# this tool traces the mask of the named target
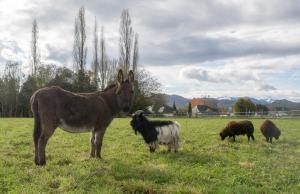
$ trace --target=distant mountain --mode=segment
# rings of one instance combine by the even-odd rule
[[[267,105],[271,103],[269,102],[273,102],[269,99],[258,99],[250,97],[249,99],[255,104]]]
[[[300,110],[300,103],[292,102],[284,99],[282,100],[274,100],[271,98],[265,98],[259,99],[251,97],[245,97],[243,98],[248,98],[255,104],[260,104],[268,106],[271,110]],[[191,99],[185,98],[179,95],[173,95],[163,94],[165,97],[166,103],[167,105],[172,107],[175,100],[175,102],[177,107],[182,107],[187,105]],[[217,101],[217,107],[219,108],[223,107],[226,108],[230,108],[234,105],[238,98],[239,97],[219,97],[214,99],[218,100]]]
[[[176,106],[178,107],[182,107],[187,106],[190,100],[190,99],[182,97],[183,96],[176,95],[172,95],[164,94],[166,102],[167,105],[172,107],[174,102],[175,102]]]
[[[283,100],[276,100],[273,102],[267,105],[271,110],[300,110],[300,103],[292,102],[285,99],[281,99]]]
[[[231,107],[235,104],[236,100],[237,99],[220,99],[219,101],[218,99],[217,107],[220,108],[227,108],[227,109]]]

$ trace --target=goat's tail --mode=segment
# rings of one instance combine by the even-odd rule
[[[175,129],[177,135],[179,136],[179,134],[181,126],[177,121],[174,121]]]
[[[33,114],[34,120],[34,128],[33,135],[34,143],[37,144],[38,142],[38,140],[41,134],[41,123],[38,107],[38,100],[36,98],[36,94],[37,93],[33,94],[30,100],[31,106],[31,110]]]
[[[174,121],[174,131],[173,140],[175,148],[175,151],[178,151],[179,143],[179,134],[181,126],[177,121]]]

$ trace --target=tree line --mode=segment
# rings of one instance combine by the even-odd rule
[[[130,15],[128,9],[124,9],[121,14],[120,23],[120,28],[119,47],[120,51],[119,58],[110,58],[106,50],[106,42],[104,32],[104,27],[102,26],[99,34],[97,19],[95,16],[93,35],[93,59],[89,69],[86,62],[87,54],[87,40],[85,10],[82,6],[76,15],[74,25],[73,60],[72,68],[65,66],[57,66],[53,64],[46,64],[42,63],[38,45],[39,37],[39,32],[37,20],[35,18],[32,25],[31,54],[31,73],[27,75],[23,74],[20,63],[8,61],[0,75],[0,117],[29,117],[31,114],[29,103],[31,95],[39,88],[50,86],[59,86],[64,89],[74,92],[91,92],[104,89],[109,85],[115,83],[117,70],[121,68],[126,76],[131,68],[135,72],[135,96],[132,111],[143,109],[152,104],[151,95],[155,92],[159,91],[161,86],[155,78],[140,65],[139,60],[138,34],[133,31]]]
[[[267,106],[260,104],[254,104],[250,99],[246,98],[239,98],[235,104],[234,104],[233,108],[233,112],[237,115],[251,115],[255,113],[256,112],[261,114],[264,115],[268,114],[269,109]]]

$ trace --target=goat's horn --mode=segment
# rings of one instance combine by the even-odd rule
[[[139,114],[144,113],[144,111],[142,110],[138,110],[133,114],[137,115],[141,115]]]

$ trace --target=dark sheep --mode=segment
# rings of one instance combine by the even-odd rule
[[[233,121],[229,122],[227,125],[220,133],[221,140],[223,140],[227,137],[233,137],[234,142],[235,140],[235,136],[238,135],[243,135],[247,134],[248,138],[248,142],[250,140],[250,136],[254,142],[254,137],[253,135],[254,129],[253,125],[251,121],[246,120],[244,121],[239,121],[241,122]]]
[[[272,139],[274,136],[276,140],[278,140],[280,135],[281,135],[281,132],[273,122],[269,120],[265,120],[261,126],[260,129],[262,133],[265,137],[267,142],[268,142],[272,143]]]
[[[148,144],[150,152],[154,152],[158,145],[159,144],[163,144],[168,146],[168,152],[169,150],[170,152],[172,148],[176,152],[178,151],[179,143],[179,135],[180,125],[175,121],[176,122],[170,121],[150,121],[143,115],[143,111],[138,110],[140,111],[136,111],[132,116],[132,119],[130,123],[136,135],[138,131],[143,137],[144,141]]]

